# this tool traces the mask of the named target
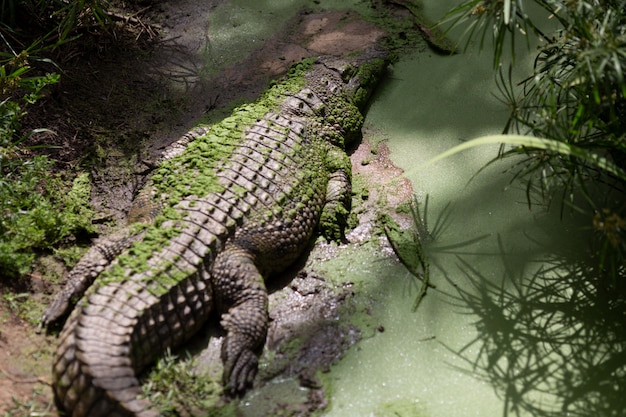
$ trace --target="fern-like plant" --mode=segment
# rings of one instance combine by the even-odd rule
[[[498,138],[490,137],[468,142],[447,154],[475,145],[496,140],[503,144],[497,159],[516,155],[512,170],[515,178],[525,183],[529,203],[538,199],[549,202],[555,198],[562,202],[561,208],[570,207],[586,215],[598,238],[592,245],[601,269],[607,272],[607,281],[619,287],[626,253],[626,232],[622,226],[626,221],[626,208],[623,203],[626,192],[626,86],[626,0],[469,0],[450,11],[441,24],[465,28],[463,41],[466,48],[478,44],[478,48],[486,48],[488,39],[492,40],[494,69],[501,98],[510,108],[510,118],[503,130],[505,136]],[[513,79],[517,40],[520,36],[538,45],[532,73],[519,82]],[[529,11],[530,6],[537,6],[544,11],[543,18],[559,22],[555,32],[544,33],[538,20],[533,20]],[[512,57],[509,62],[503,62],[505,57]]]

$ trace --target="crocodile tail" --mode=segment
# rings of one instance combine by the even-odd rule
[[[60,338],[63,349],[59,349],[53,368],[55,399],[59,408],[66,411],[67,416],[158,417],[159,413],[152,409],[148,400],[138,398],[142,391],[129,357],[124,351],[124,346],[112,344],[110,337],[105,336],[100,340],[94,339],[95,334],[89,335],[84,326],[78,322],[87,321],[81,314],[72,314]],[[90,345],[90,350],[85,350]]]
[[[97,288],[74,310],[61,335],[53,369],[55,396],[59,408],[65,410],[68,416],[80,416],[101,417],[110,416],[155,417],[159,415],[148,400],[141,398],[142,391],[137,375],[165,351],[168,347],[178,345],[197,331],[206,320],[212,307],[211,289],[206,285],[206,278],[195,272],[171,287],[164,294],[157,296],[150,292],[140,277],[120,283],[110,283]]]

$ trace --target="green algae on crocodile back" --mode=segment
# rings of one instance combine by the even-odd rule
[[[225,389],[231,394],[241,394],[251,386],[257,372],[258,355],[265,342],[268,324],[267,297],[264,278],[287,267],[305,250],[316,228],[329,239],[341,239],[349,211],[351,168],[343,144],[358,136],[363,120],[359,108],[386,67],[386,52],[370,51],[347,59],[328,57],[303,62],[293,68],[284,80],[274,83],[256,103],[240,107],[219,124],[198,130],[184,150],[162,161],[141,193],[143,205],[148,204],[148,216],[136,216],[144,222],[130,225],[108,238],[101,239],[70,272],[70,280],[45,313],[43,323],[47,325],[61,317],[74,298],[82,296],[62,329],[53,367],[53,387],[58,406],[73,417],[129,416],[146,417],[160,414],[142,397],[138,375],[170,347],[180,345],[202,327],[213,309],[221,314],[221,324],[226,332],[222,347]],[[158,210],[154,216],[147,197]]]

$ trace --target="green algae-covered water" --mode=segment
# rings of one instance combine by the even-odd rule
[[[432,227],[438,217],[443,219],[443,230],[427,251],[433,268],[431,279],[438,291],[431,290],[416,313],[411,310],[416,292],[408,272],[399,266],[371,259],[375,267],[362,269],[371,273],[372,292],[381,294],[376,312],[385,331],[362,342],[334,367],[328,378],[332,390],[330,416],[496,416],[502,414],[502,402],[495,394],[493,387],[460,369],[467,365],[454,353],[476,338],[475,320],[452,296],[455,292],[452,284],[463,286],[468,284],[459,268],[460,257],[486,276],[496,279],[502,276],[502,254],[498,244],[499,238],[510,252],[522,256],[534,249],[523,233],[540,231],[533,212],[529,212],[522,193],[512,190],[502,192],[509,180],[496,169],[486,172],[468,184],[469,179],[498,149],[476,149],[441,162],[424,170],[415,171],[416,167],[462,140],[500,131],[507,117],[498,102],[487,93],[492,89],[491,65],[465,56],[445,57],[418,55],[395,64],[392,80],[386,85],[370,109],[366,121],[372,132],[387,137],[392,160],[407,171],[420,201],[429,195],[429,219]],[[474,355],[479,346],[472,346],[465,354]]]
[[[366,120],[366,137],[387,139],[393,162],[404,169],[422,203],[429,197],[428,217],[431,230],[437,225],[437,236],[425,245],[431,265],[431,281],[437,288],[431,289],[417,311],[411,311],[416,291],[413,280],[403,268],[370,256],[371,264],[360,269],[359,280],[379,303],[373,313],[384,330],[364,340],[333,368],[326,378],[330,393],[330,408],[323,416],[420,417],[538,415],[537,410],[554,415],[568,415],[562,390],[569,377],[559,374],[558,367],[567,366],[568,356],[553,353],[570,350],[566,343],[532,342],[525,346],[526,339],[509,336],[518,332],[532,334],[532,322],[517,322],[510,312],[525,306],[511,307],[517,293],[542,271],[554,268],[555,253],[581,254],[586,250],[585,241],[576,234],[577,227],[559,218],[558,209],[548,213],[540,204],[529,208],[525,191],[520,185],[510,184],[511,175],[502,173],[516,161],[510,160],[496,164],[472,178],[497,153],[498,147],[475,148],[421,169],[420,165],[444,151],[464,141],[483,135],[500,134],[508,116],[506,108],[497,100],[491,54],[489,50],[446,57],[424,52],[404,57],[394,66],[391,78],[383,87],[370,108]],[[458,1],[425,2],[425,11],[434,21]],[[337,271],[353,259],[338,259],[323,267]],[[534,335],[552,334],[547,325]],[[498,300],[512,308],[506,310],[497,306]]]
[[[467,312],[454,297],[454,285],[469,285],[460,269],[460,257],[487,277],[498,279],[502,276],[502,254],[497,242],[505,242],[506,250],[523,257],[534,249],[523,233],[540,231],[534,216],[524,203],[524,194],[513,190],[503,193],[509,178],[500,174],[499,169],[487,171],[468,184],[469,178],[497,152],[497,148],[477,149],[456,156],[423,170],[415,170],[419,165],[465,140],[485,134],[499,133],[506,120],[506,114],[496,99],[489,94],[493,87],[490,61],[462,55],[452,57],[418,54],[402,60],[394,66],[392,80],[386,84],[370,108],[366,121],[370,131],[387,138],[392,160],[408,173],[420,201],[429,195],[429,219],[432,227],[439,217],[444,228],[428,250],[432,271],[431,279],[438,291],[431,289],[416,313],[411,310],[416,292],[408,272],[399,266],[374,261],[374,269],[369,269],[374,293],[380,293],[378,315],[385,331],[362,342],[334,367],[328,378],[332,390],[330,416],[496,416],[502,414],[502,402],[495,394],[493,387],[460,368],[468,368],[456,353],[476,337],[475,318]],[[480,347],[476,345],[464,352],[474,357]]]

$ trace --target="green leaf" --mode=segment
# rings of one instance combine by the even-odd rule
[[[527,149],[539,149],[554,152],[562,155],[575,157],[607,172],[626,182],[626,172],[607,159],[591,151],[569,144],[560,141],[530,136],[516,135],[492,135],[481,137],[465,142],[450,149],[442,153],[408,172],[407,175],[422,170],[431,165],[441,160],[463,151],[482,145],[505,144],[512,145]]]

